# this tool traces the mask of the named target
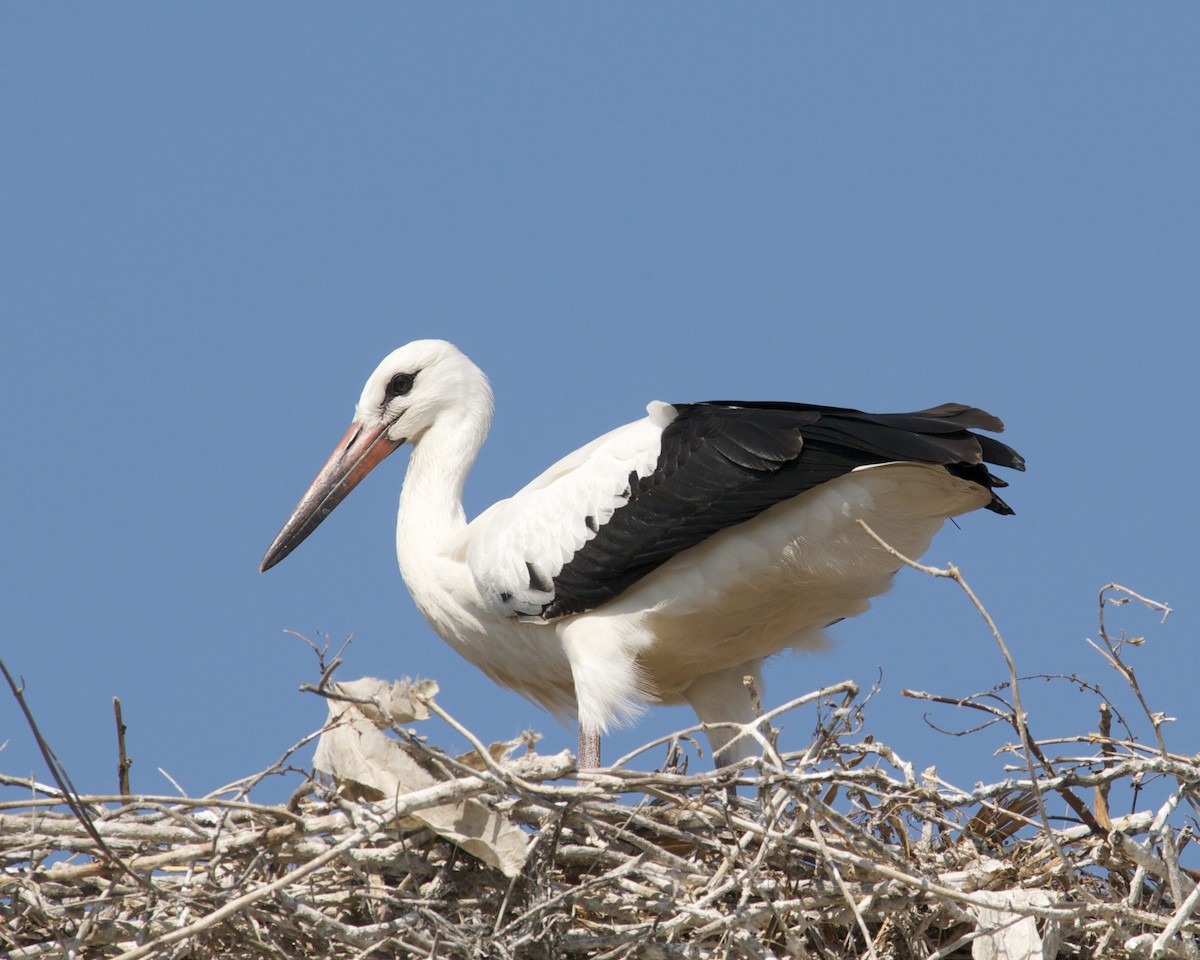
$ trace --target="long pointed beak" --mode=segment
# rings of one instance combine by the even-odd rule
[[[372,469],[402,444],[387,437],[385,425],[368,429],[354,423],[341,440],[265,554],[259,568],[264,573],[299,546]]]

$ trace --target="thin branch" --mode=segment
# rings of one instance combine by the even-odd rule
[[[158,893],[157,889],[149,879],[135,872],[111,850],[97,831],[91,818],[73,786],[65,769],[42,734],[23,693],[23,688],[16,683],[1,657],[0,668],[23,714],[44,759],[69,808],[106,857],[116,866],[137,883],[149,890]]]
[[[622,764],[562,784],[571,768],[568,754],[499,762],[482,739],[447,715],[424,722],[456,728],[485,758],[457,760],[406,726],[400,734],[405,753],[439,783],[428,791],[397,789],[397,805],[364,801],[349,782],[331,786],[289,766],[297,744],[266,770],[202,797],[79,796],[65,780],[57,790],[26,778],[0,777],[21,798],[0,800],[0,897],[6,905],[0,952],[17,960],[66,955],[103,959],[194,955],[363,960],[376,956],[627,958],[674,960],[684,956],[956,956],[983,938],[998,951],[1009,930],[1031,936],[1032,925],[1063,940],[1060,956],[1196,958],[1200,924],[1200,885],[1180,861],[1192,835],[1200,756],[1168,753],[1108,730],[1038,739],[1010,679],[968,699],[926,695],[927,700],[969,708],[1017,727],[1021,762],[996,767],[999,779],[962,789],[918,768],[894,744],[869,732],[856,686],[850,683],[815,691],[763,714],[766,719],[808,702],[818,707],[810,744],[746,768],[638,771]],[[521,874],[508,877],[411,815],[466,796],[471,808],[529,840]],[[1132,814],[1063,824],[1031,800],[1035,793],[1079,800],[1091,794],[1132,793]],[[246,791],[274,773],[300,780],[287,806],[252,803]],[[329,641],[315,649],[327,698],[366,703],[329,689]],[[1065,677],[1075,695],[1111,704],[1098,687]],[[1148,810],[1136,785],[1153,780],[1167,794]],[[155,877],[156,890],[129,883],[128,868]],[[678,744],[698,728],[657,741]]]
[[[1014,708],[1013,718],[1019,738],[1025,751],[1025,758],[1031,786],[1038,805],[1039,815],[1047,829],[1047,835],[1056,848],[1059,859],[1065,864],[1066,858],[1050,828],[1050,820],[1035,767],[1035,757],[1047,771],[1053,770],[1041,755],[1028,730],[1026,713],[1021,702],[1018,675],[1014,661],[994,621],[958,569],[951,563],[944,569],[919,564],[903,555],[880,537],[861,518],[856,523],[879,545],[902,563],[935,577],[953,579],[965,593],[990,630],[1008,668]],[[1074,797],[1063,792],[1063,797],[1085,821],[1095,822],[1093,817]],[[1102,831],[1099,824],[1095,824],[1097,830]]]
[[[113,701],[118,747],[118,761],[117,768],[118,790],[122,796],[130,796],[130,789],[129,772],[132,762],[128,757],[126,749],[126,736],[127,728],[123,721],[121,703],[119,697],[114,696]]]
[[[1089,639],[1089,644],[1104,656],[1111,666],[1120,673],[1135,695],[1145,714],[1150,721],[1161,752],[1166,756],[1167,748],[1160,728],[1168,718],[1151,710],[1138,683],[1133,668],[1123,661],[1119,648],[1125,643],[1140,645],[1144,638],[1126,638],[1116,641],[1108,634],[1105,623],[1105,605],[1121,606],[1135,600],[1153,610],[1162,612],[1162,623],[1172,610],[1165,604],[1145,597],[1138,593],[1116,583],[1110,583],[1099,591],[1099,633],[1107,651],[1102,650]],[[1113,597],[1105,596],[1111,591],[1120,591],[1125,597]]]

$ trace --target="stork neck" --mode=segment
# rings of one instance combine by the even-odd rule
[[[432,426],[414,443],[399,501],[397,529],[397,555],[406,579],[444,546],[450,538],[465,527],[466,521],[462,500],[462,489],[487,431],[487,424],[466,416],[450,420],[440,420]]]

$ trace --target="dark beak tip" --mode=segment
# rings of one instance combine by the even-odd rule
[[[265,572],[285,558],[308,537],[361,480],[372,469],[398,447],[399,443],[386,437],[383,426],[367,430],[356,424],[352,424],[267,551],[259,565],[259,572]]]
[[[260,562],[258,569],[259,573],[264,573],[274,567],[290,553],[290,549],[281,549],[278,544],[272,544]]]

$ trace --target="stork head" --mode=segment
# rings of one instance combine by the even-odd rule
[[[468,431],[467,445],[476,450],[492,419],[492,394],[485,375],[451,343],[440,340],[417,340],[393,351],[378,365],[365,384],[350,427],[266,553],[260,565],[261,572],[271,568],[296,548],[376,465],[406,442],[417,444],[436,424]]]

